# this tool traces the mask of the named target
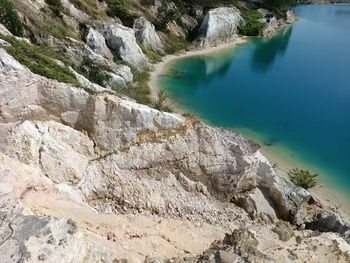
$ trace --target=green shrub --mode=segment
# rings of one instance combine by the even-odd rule
[[[298,3],[298,0],[267,0],[262,2],[262,7],[272,10],[276,15],[276,16],[280,18],[284,16],[286,11],[290,9]]]
[[[28,43],[24,41],[19,41],[12,37],[1,37],[12,45],[6,48],[7,52],[13,56],[17,60],[22,64],[28,67],[32,72],[51,79],[55,79],[59,81],[74,84],[78,84],[78,82],[74,76],[66,66],[62,66],[57,64],[54,60],[58,60],[62,61],[65,65],[71,65],[67,58],[59,52],[54,51],[53,49],[47,46],[43,46],[33,45]]]
[[[143,6],[149,7],[154,5],[154,0],[140,0],[140,4]]]
[[[178,51],[186,49],[190,44],[185,38],[176,36],[169,33],[166,39],[166,53],[171,54],[178,52]]]
[[[158,97],[153,103],[153,107],[158,110],[161,111],[171,112],[173,110],[166,104],[167,96],[164,91],[165,90],[163,90],[159,92]]]
[[[134,82],[132,86],[127,88],[122,88],[118,86],[115,86],[114,89],[117,93],[122,94],[134,99],[139,103],[147,105],[152,107],[153,105],[150,96],[149,79],[150,75],[148,70],[141,71],[135,70],[137,69],[132,68],[132,72],[134,77]]]
[[[126,6],[124,1],[122,0],[109,0],[107,1],[108,7],[107,14],[110,16],[114,17],[118,17],[126,26],[132,26],[134,21],[136,17],[134,14],[132,14]]]
[[[107,66],[101,65],[92,61],[91,59],[84,59],[84,60],[81,67],[80,66],[80,71],[92,82],[105,87],[111,79],[111,76],[105,71],[110,71],[110,70]]]
[[[318,174],[313,174],[308,170],[307,170],[295,168],[288,172],[288,175],[290,179],[294,184],[303,188],[308,189],[313,187],[317,185],[317,178]]]
[[[17,36],[22,36],[23,34],[23,27],[19,17],[14,7],[14,6],[10,0],[0,0],[0,23],[4,25],[11,33]]]
[[[243,35],[251,36],[255,36],[259,35],[261,31],[266,24],[263,22],[258,21],[263,18],[263,15],[258,12],[255,10],[248,9],[245,9],[241,10],[242,17],[243,17],[246,23],[243,25],[239,27],[239,33]]]
[[[137,44],[140,46],[140,47],[143,53],[148,57],[154,62],[158,62],[161,61],[161,56],[156,52],[152,50],[148,49],[145,46],[140,43]]]
[[[165,2],[163,2],[162,6],[158,8],[158,12],[160,15],[161,16],[156,18],[158,19],[154,19],[152,22],[157,30],[165,32],[166,30],[166,26],[170,21],[174,20],[178,23],[179,21],[181,25],[182,23],[179,16],[183,15],[178,11],[180,10],[167,9]]]
[[[46,26],[48,27],[44,28],[46,29],[47,33],[54,37],[61,39],[62,39],[69,36],[71,37],[75,36],[69,31],[67,31],[67,28],[60,24],[51,24]]]
[[[59,16],[60,14],[63,10],[63,6],[61,2],[61,0],[45,0],[45,1],[48,5],[51,10],[55,15]]]
[[[98,19],[102,18],[106,16],[104,12],[100,6],[98,0],[70,0],[71,3],[77,8],[81,10],[90,16]]]

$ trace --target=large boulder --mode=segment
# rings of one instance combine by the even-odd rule
[[[155,28],[153,24],[149,22],[146,18],[142,17],[136,19],[133,26],[135,33],[136,40],[140,43],[146,48],[151,50],[160,52],[163,51],[163,46],[159,37],[155,31]]]
[[[299,210],[302,204],[309,201],[311,197],[310,193],[304,189],[296,186],[284,178],[277,176],[271,166],[266,162],[261,162],[258,167],[257,174],[257,184],[259,188],[261,188],[272,201],[277,210],[277,214],[279,218],[293,222],[295,221]]]
[[[199,34],[196,41],[198,46],[204,46],[202,47],[213,46],[222,43],[233,41],[237,36],[238,27],[244,23],[244,21],[240,14],[239,10],[234,7],[220,7],[209,11],[204,18],[199,30]]]
[[[28,69],[24,66],[22,65],[10,55],[2,48],[0,48],[0,67],[3,72],[10,71],[28,71]]]
[[[74,6],[69,0],[61,0],[62,5],[63,7],[69,15],[75,19],[80,23],[85,23],[89,22],[91,18],[85,13],[79,9]]]
[[[93,142],[84,134],[64,125],[52,121],[47,123],[43,122],[33,123],[29,121],[25,121],[13,130],[11,144],[17,148],[18,152],[18,158],[28,164],[32,164],[40,166],[43,173],[55,183],[61,183],[66,182],[71,184],[79,181],[88,165],[90,159],[94,156],[93,151]]]
[[[259,152],[257,152],[257,164],[250,173],[246,173],[239,181],[236,188],[236,194],[233,198],[233,201],[238,205],[242,207],[254,218],[262,214],[266,215],[271,219],[275,218],[275,217],[295,223],[297,219],[298,213],[302,206],[310,200],[311,194],[304,189],[296,186],[284,178],[278,176],[273,169],[266,158]]]
[[[330,212],[326,211],[322,211],[320,212],[314,216],[314,218],[311,222],[307,222],[305,225],[307,229],[316,230],[320,231],[321,232],[333,232],[341,234],[350,244],[350,226],[344,223],[342,219],[337,214]]]
[[[144,68],[147,64],[147,58],[138,45],[136,41],[135,35],[133,29],[128,28],[120,24],[114,23],[102,23],[97,26],[97,30],[102,33],[106,41],[107,46],[115,53],[115,55],[124,61],[137,68]]]
[[[101,55],[106,58],[111,60],[113,59],[113,55],[107,46],[105,42],[105,39],[102,34],[101,34],[97,31],[91,28],[90,28],[88,33],[86,37],[86,42],[89,47],[97,54]]]

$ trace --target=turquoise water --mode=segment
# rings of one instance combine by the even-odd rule
[[[349,194],[350,186],[350,6],[328,5],[297,6],[296,11],[300,19],[292,26],[284,29],[274,38],[266,40],[256,38],[238,48],[229,50],[215,55],[189,57],[177,60],[170,64],[166,74],[158,79],[159,86],[165,89],[170,98],[180,107],[192,113],[211,124],[245,131],[249,130],[259,135],[258,141],[268,147],[284,147],[293,152],[296,158],[315,168],[328,183]]]

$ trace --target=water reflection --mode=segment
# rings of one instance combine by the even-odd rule
[[[173,80],[176,79],[181,82],[187,84],[190,89],[195,89],[201,84],[210,82],[217,77],[223,78],[228,74],[231,63],[234,61],[234,50],[227,50],[219,54],[191,57],[184,59],[173,64],[171,68],[168,71],[168,77]],[[191,63],[187,63],[190,59]],[[190,64],[190,67],[187,66]]]
[[[255,43],[255,49],[252,55],[252,59],[251,64],[252,69],[257,72],[264,73],[270,69],[278,55],[282,57],[287,49],[290,38],[292,34],[292,27],[287,27],[281,31],[278,35],[270,39],[266,40],[257,40]]]

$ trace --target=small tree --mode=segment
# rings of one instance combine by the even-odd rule
[[[127,26],[132,26],[133,22],[136,17],[133,13],[131,13],[123,0],[108,0],[107,2],[108,6],[107,13],[108,15],[113,17],[117,17]]]
[[[20,19],[14,7],[13,3],[9,0],[0,0],[0,23],[4,25],[11,33],[19,37],[23,35],[23,27]]]
[[[307,170],[297,168],[291,169],[293,170],[288,171],[288,175],[291,181],[296,185],[301,187],[305,189],[308,189],[313,187],[317,185],[317,178],[318,174],[314,174]]]
[[[48,5],[49,7],[56,16],[59,16],[63,10],[64,9],[62,4],[61,0],[45,0],[45,1]]]

